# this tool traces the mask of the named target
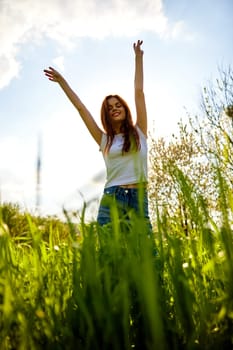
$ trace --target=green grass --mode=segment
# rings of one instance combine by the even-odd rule
[[[136,217],[132,217],[131,222],[123,230],[115,214],[112,228],[101,228],[94,223],[86,224],[82,219],[80,224],[72,224],[72,218],[67,217],[67,224],[62,224],[52,219],[35,218],[28,214],[22,215],[12,206],[2,207],[0,225],[0,350],[13,349],[27,350],[46,349],[90,350],[121,349],[159,350],[184,349],[216,350],[233,348],[233,289],[232,202],[231,190],[218,173],[218,187],[219,192],[220,220],[216,220],[211,214],[202,197],[195,192],[191,182],[176,168],[175,175],[186,211],[187,219],[185,228],[179,217],[171,217],[165,212],[158,211],[153,236],[146,235],[146,224]]]

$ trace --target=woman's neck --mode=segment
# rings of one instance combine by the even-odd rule
[[[114,134],[116,135],[122,133],[122,125],[116,125],[114,128]]]

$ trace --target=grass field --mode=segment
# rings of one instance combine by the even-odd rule
[[[0,215],[0,350],[17,349],[24,350],[49,349],[88,350],[123,349],[154,350],[186,349],[215,350],[233,348],[233,271],[232,216],[233,204],[231,190],[225,186],[219,186],[219,197],[220,209],[217,221],[213,216],[201,197],[193,193],[184,177],[182,191],[183,200],[188,214],[187,227],[182,227],[179,218],[170,216],[164,211],[158,211],[153,235],[147,236],[145,223],[135,216],[123,230],[116,216],[111,228],[98,227],[95,222],[86,224],[84,220],[77,224],[72,223],[72,218],[67,217],[67,223],[61,223],[50,218],[36,218],[28,214],[22,214],[10,205],[2,205]]]

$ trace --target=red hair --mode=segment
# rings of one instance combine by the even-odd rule
[[[112,144],[115,135],[111,120],[109,117],[108,100],[113,97],[117,99],[121,103],[125,110],[126,117],[122,123],[121,130],[124,136],[124,141],[122,149],[122,153],[126,153],[130,151],[132,145],[136,150],[140,150],[140,145],[139,136],[136,128],[133,123],[132,116],[129,108],[127,104],[124,99],[117,95],[107,95],[103,101],[101,108],[101,120],[103,127],[106,132],[107,136],[107,142],[106,146],[105,151],[108,152]]]

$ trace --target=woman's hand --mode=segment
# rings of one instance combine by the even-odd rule
[[[61,83],[64,79],[62,75],[57,71],[54,68],[50,67],[48,68],[50,69],[45,69],[44,72],[45,74],[49,79],[50,80],[54,82]]]
[[[133,45],[134,49],[136,55],[143,55],[144,52],[143,51],[141,48],[141,46],[143,42],[142,40],[138,40],[136,44],[135,42]]]

